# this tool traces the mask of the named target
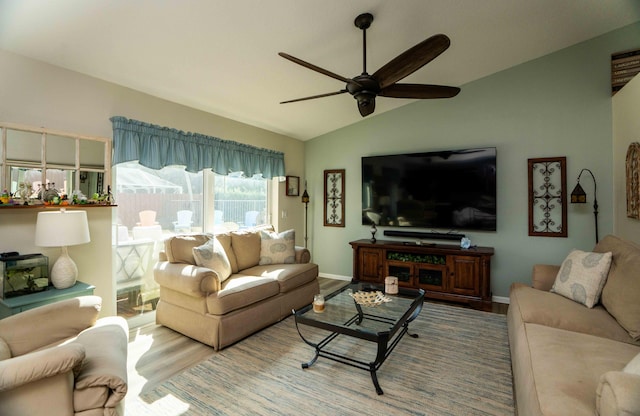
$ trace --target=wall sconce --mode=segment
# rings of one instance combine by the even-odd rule
[[[594,202],[593,206],[595,219],[595,229],[596,245],[599,241],[598,230],[598,207],[597,196],[596,192],[597,186],[595,178],[593,174],[590,170],[585,168],[586,169],[582,169],[578,177],[576,186],[571,194],[571,203],[587,203],[587,194],[583,189],[580,184],[580,180],[581,176],[584,172],[588,172],[591,176],[593,180],[594,184]]]
[[[54,264],[51,271],[51,281],[57,289],[63,289],[73,286],[76,282],[78,271],[76,264],[68,255],[67,246],[83,244],[90,242],[90,237],[86,213],[86,211],[68,211],[63,208],[59,211],[51,212],[42,212],[38,213],[36,226],[35,245],[42,247],[61,247],[62,252]]]
[[[308,236],[307,232],[308,220],[308,205],[310,201],[310,198],[306,188],[306,180],[305,182],[305,189],[302,195],[301,200],[305,205],[305,221],[304,238],[305,244],[304,242],[304,247],[307,248],[307,244]]]

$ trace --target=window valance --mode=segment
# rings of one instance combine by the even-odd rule
[[[201,134],[181,131],[174,129],[155,125],[119,116],[111,117],[113,128],[113,165],[126,162],[135,161],[146,167],[153,169],[161,169],[166,166],[182,165],[190,172],[198,172],[205,169],[210,169],[216,173],[225,175],[234,172],[243,172],[247,178],[261,173],[264,178],[285,176],[284,161],[284,153],[252,146]]]

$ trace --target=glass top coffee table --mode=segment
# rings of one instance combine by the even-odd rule
[[[424,293],[422,289],[399,288],[398,295],[384,295],[390,300],[375,306],[362,306],[355,302],[351,294],[360,291],[369,292],[384,291],[384,285],[356,283],[350,284],[327,296],[323,313],[314,312],[312,304],[293,312],[297,330],[303,341],[315,349],[315,356],[308,362],[302,364],[302,368],[307,368],[315,363],[319,356],[358,368],[369,371],[376,391],[380,396],[383,392],[378,381],[376,372],[384,362],[408,330],[408,326],[419,314],[423,305]],[[327,345],[341,334],[377,343],[377,352],[374,360],[368,362],[345,356],[328,350]],[[302,335],[300,328],[301,324],[329,331],[329,335],[316,343],[310,341]],[[416,339],[418,334],[408,334]]]

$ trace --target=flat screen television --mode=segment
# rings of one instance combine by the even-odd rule
[[[407,227],[454,230],[475,230],[496,231],[496,147],[478,148],[362,157],[362,223],[384,226]]]

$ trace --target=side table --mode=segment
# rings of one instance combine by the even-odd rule
[[[63,289],[56,289],[53,287],[48,287],[47,290],[31,294],[4,299],[0,299],[0,319],[31,309],[44,305],[56,302],[62,300],[87,295],[93,295],[95,286],[78,281],[75,285],[69,288]]]

